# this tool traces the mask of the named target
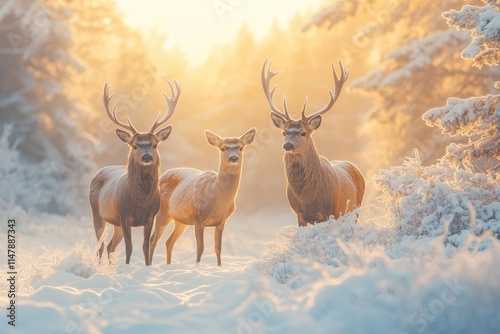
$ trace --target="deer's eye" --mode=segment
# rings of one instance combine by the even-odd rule
[[[303,137],[305,137],[307,135],[306,132],[302,132],[301,135]]]
[[[286,136],[286,133],[284,132],[282,132],[283,136]]]
[[[224,147],[221,147],[220,149],[223,153],[226,149]]]
[[[154,144],[153,147],[153,149],[156,149],[157,148],[157,144]]]
[[[242,151],[243,149],[243,147],[240,147],[239,150]]]
[[[133,149],[136,150],[138,147],[135,145],[133,145]]]

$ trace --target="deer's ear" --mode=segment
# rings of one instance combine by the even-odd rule
[[[308,123],[312,129],[313,130],[315,130],[319,128],[321,124],[322,120],[322,116],[321,115],[317,115],[309,120]]]
[[[173,128],[172,125],[170,125],[156,132],[155,135],[159,141],[163,141],[167,139],[170,135],[172,131]]]
[[[240,141],[241,139],[245,145],[252,143],[255,137],[257,129],[253,128],[252,129],[248,131],[240,137]]]
[[[273,122],[276,127],[283,130],[285,126],[286,121],[282,116],[278,115],[273,112],[271,112],[270,114]]]
[[[129,144],[132,137],[132,135],[127,132],[122,130],[118,128],[116,128],[116,133],[117,135],[120,139],[121,140],[126,143]]]
[[[205,130],[205,134],[208,141],[212,146],[214,146],[218,147],[222,141],[223,139],[219,136],[218,135],[207,130]]]

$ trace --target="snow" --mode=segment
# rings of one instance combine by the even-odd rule
[[[152,267],[145,267],[140,247],[135,246],[130,265],[124,265],[124,245],[120,244],[110,264],[106,261],[98,262],[95,256],[97,247],[89,216],[78,217],[51,215],[36,215],[17,208],[8,208],[2,220],[16,216],[18,243],[18,318],[16,327],[3,327],[6,333],[164,333],[302,333],[308,331],[319,333],[388,333],[397,330],[402,333],[434,332],[439,333],[499,332],[500,320],[496,315],[500,299],[500,242],[492,235],[500,233],[500,202],[496,199],[475,215],[486,225],[480,233],[447,234],[446,227],[433,227],[435,233],[405,235],[388,224],[376,219],[375,207],[369,206],[343,217],[303,228],[296,227],[295,219],[289,214],[270,216],[264,212],[249,216],[238,214],[231,218],[223,236],[223,267],[216,267],[212,241],[207,237],[203,261],[198,265],[194,264],[195,242],[192,234],[186,232],[177,244],[173,265],[165,265],[164,237],[157,248],[156,260]],[[432,225],[439,221],[432,215],[421,221],[423,225]],[[133,240],[140,240],[141,229],[133,229]],[[484,186],[488,184],[488,180],[479,178],[475,181]],[[458,200],[450,203],[460,208],[463,204]],[[0,300],[5,306],[6,296],[1,294]],[[493,191],[497,196],[500,191],[498,186]],[[453,176],[459,179],[466,174]]]

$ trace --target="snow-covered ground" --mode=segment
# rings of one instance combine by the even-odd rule
[[[18,211],[8,213],[17,219],[18,275],[17,318],[15,328],[6,324],[5,315],[1,325],[2,333],[301,333],[308,332],[319,333],[500,333],[500,318],[498,314],[500,303],[500,242],[488,234],[479,238],[462,231],[459,249],[445,243],[443,237],[416,238],[399,236],[392,228],[363,225],[363,213],[357,225],[352,216],[306,228],[296,228],[293,216],[287,212],[277,216],[261,213],[249,216],[235,215],[229,222],[223,237],[222,267],[216,267],[211,229],[205,230],[206,249],[200,265],[194,265],[195,245],[192,228],[186,231],[174,248],[172,265],[166,266],[163,245],[171,227],[159,242],[152,267],[145,267],[141,249],[142,229],[135,229],[133,236],[134,250],[130,266],[124,264],[124,243],[120,245],[113,264],[98,264],[95,259],[95,239],[89,218],[32,215]],[[2,276],[1,290],[6,291],[6,279]],[[2,305],[6,305],[6,296],[3,292],[0,298]]]

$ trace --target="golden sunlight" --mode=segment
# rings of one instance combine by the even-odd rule
[[[145,0],[141,1],[129,0],[118,0],[117,4],[119,9],[125,14],[125,20],[131,25],[139,28],[147,34],[152,28],[167,35],[168,39],[164,46],[169,50],[178,47],[185,53],[191,64],[199,65],[208,57],[214,46],[233,42],[243,25],[247,25],[256,38],[261,38],[268,34],[269,29],[275,22],[284,27],[288,26],[291,18],[298,13],[317,10],[325,0],[279,0],[269,1],[263,0],[241,1],[215,0],[206,1],[190,0],[181,1],[171,0]]]

